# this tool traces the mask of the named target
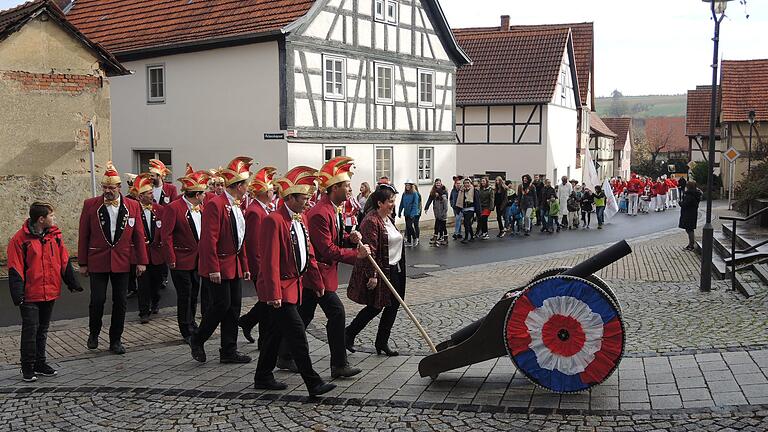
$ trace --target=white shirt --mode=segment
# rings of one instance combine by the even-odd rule
[[[119,210],[121,203],[121,197],[119,194],[116,199],[118,203],[118,207],[111,206],[107,206],[108,213],[110,218],[110,224],[111,240],[114,242],[117,223],[117,218]]]
[[[154,187],[153,190],[153,198],[156,203],[161,204],[160,200],[163,192],[162,183],[160,187]]]
[[[201,229],[201,216],[202,218],[201,211],[194,212],[190,210],[194,207],[184,196],[183,199],[187,205],[188,209],[193,221],[197,235],[197,238],[200,239]]]
[[[271,204],[267,204],[263,203],[257,199],[256,201],[264,210],[266,214],[269,214],[271,211]],[[290,213],[290,210],[289,211]]]
[[[240,207],[234,204],[234,199],[225,189],[225,193],[228,199],[233,212],[235,217],[237,231],[238,241],[237,249],[239,250],[242,246],[244,240],[245,230],[245,220],[242,211]]]
[[[403,244],[403,236],[397,228],[393,224],[388,217],[384,219],[388,238],[389,260],[389,265],[394,265],[401,261]]]
[[[146,234],[146,237],[152,240],[152,229],[153,231],[152,222],[152,211],[148,209],[143,209],[144,215],[147,222],[147,225],[149,230]]]
[[[298,246],[300,258],[300,262],[297,263],[299,270],[303,270],[306,266],[307,260],[307,240],[306,233],[303,226],[300,222],[293,219],[294,212],[286,206],[286,208],[292,220],[292,229],[296,232],[298,239]]]

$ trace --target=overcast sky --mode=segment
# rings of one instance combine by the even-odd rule
[[[712,39],[714,26],[708,5],[700,0],[580,0],[440,0],[451,27],[486,26],[498,26],[502,14],[509,14],[513,24],[530,24],[592,21],[595,26],[595,90],[597,96],[607,96],[616,88],[626,95],[683,93],[699,84],[709,84],[711,80]],[[730,2],[721,30],[720,58],[729,60],[767,58],[768,0],[748,0],[746,7],[736,0]],[[5,9],[24,2],[20,0],[0,0],[0,9]]]

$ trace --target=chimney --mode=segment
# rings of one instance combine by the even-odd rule
[[[508,32],[510,29],[510,16],[508,15],[502,15],[501,18],[501,22],[500,31],[504,32]]]

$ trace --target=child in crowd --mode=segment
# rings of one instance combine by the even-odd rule
[[[546,226],[548,232],[552,234],[555,224],[558,233],[560,230],[560,226],[558,218],[560,211],[560,205],[558,199],[553,194],[549,200],[549,210],[547,215]]]
[[[568,218],[570,225],[567,229],[577,229],[579,226],[579,213],[580,209],[579,202],[576,192],[572,192],[567,201],[567,209],[569,213]]]

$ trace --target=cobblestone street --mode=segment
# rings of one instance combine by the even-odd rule
[[[174,309],[166,309],[150,324],[127,323],[125,341],[129,353],[123,356],[86,352],[86,320],[57,321],[50,334],[50,356],[60,371],[59,377],[43,378],[33,385],[22,383],[18,369],[18,326],[0,330],[0,430],[359,430],[363,429],[446,430],[762,430],[768,429],[768,299],[764,288],[756,287],[756,295],[747,299],[728,289],[730,284],[716,280],[710,293],[698,292],[698,260],[694,254],[679,249],[684,239],[675,230],[630,241],[634,253],[600,272],[619,298],[627,331],[626,354],[616,374],[590,392],[560,396],[535,387],[504,357],[441,374],[436,380],[418,377],[417,366],[428,349],[404,313],[399,313],[392,342],[405,355],[389,358],[373,354],[374,321],[357,339],[358,352],[348,358],[364,372],[355,378],[333,381],[339,387],[322,400],[309,400],[300,377],[281,371],[276,376],[290,385],[286,392],[267,393],[252,390],[254,365],[219,365],[216,358],[217,337],[208,344],[209,362],[201,365],[191,360],[188,348],[177,339]],[[548,268],[573,265],[600,250],[601,246],[490,264],[430,272],[428,276],[409,280],[407,300],[436,343],[485,314],[507,289],[525,284],[533,275]],[[309,329],[310,347],[317,371],[324,377],[330,376],[328,347],[325,343],[324,318],[320,312]],[[240,350],[255,357],[259,355],[254,345],[242,343]],[[346,301],[348,320],[360,307]],[[672,264],[664,256],[676,256]]]

